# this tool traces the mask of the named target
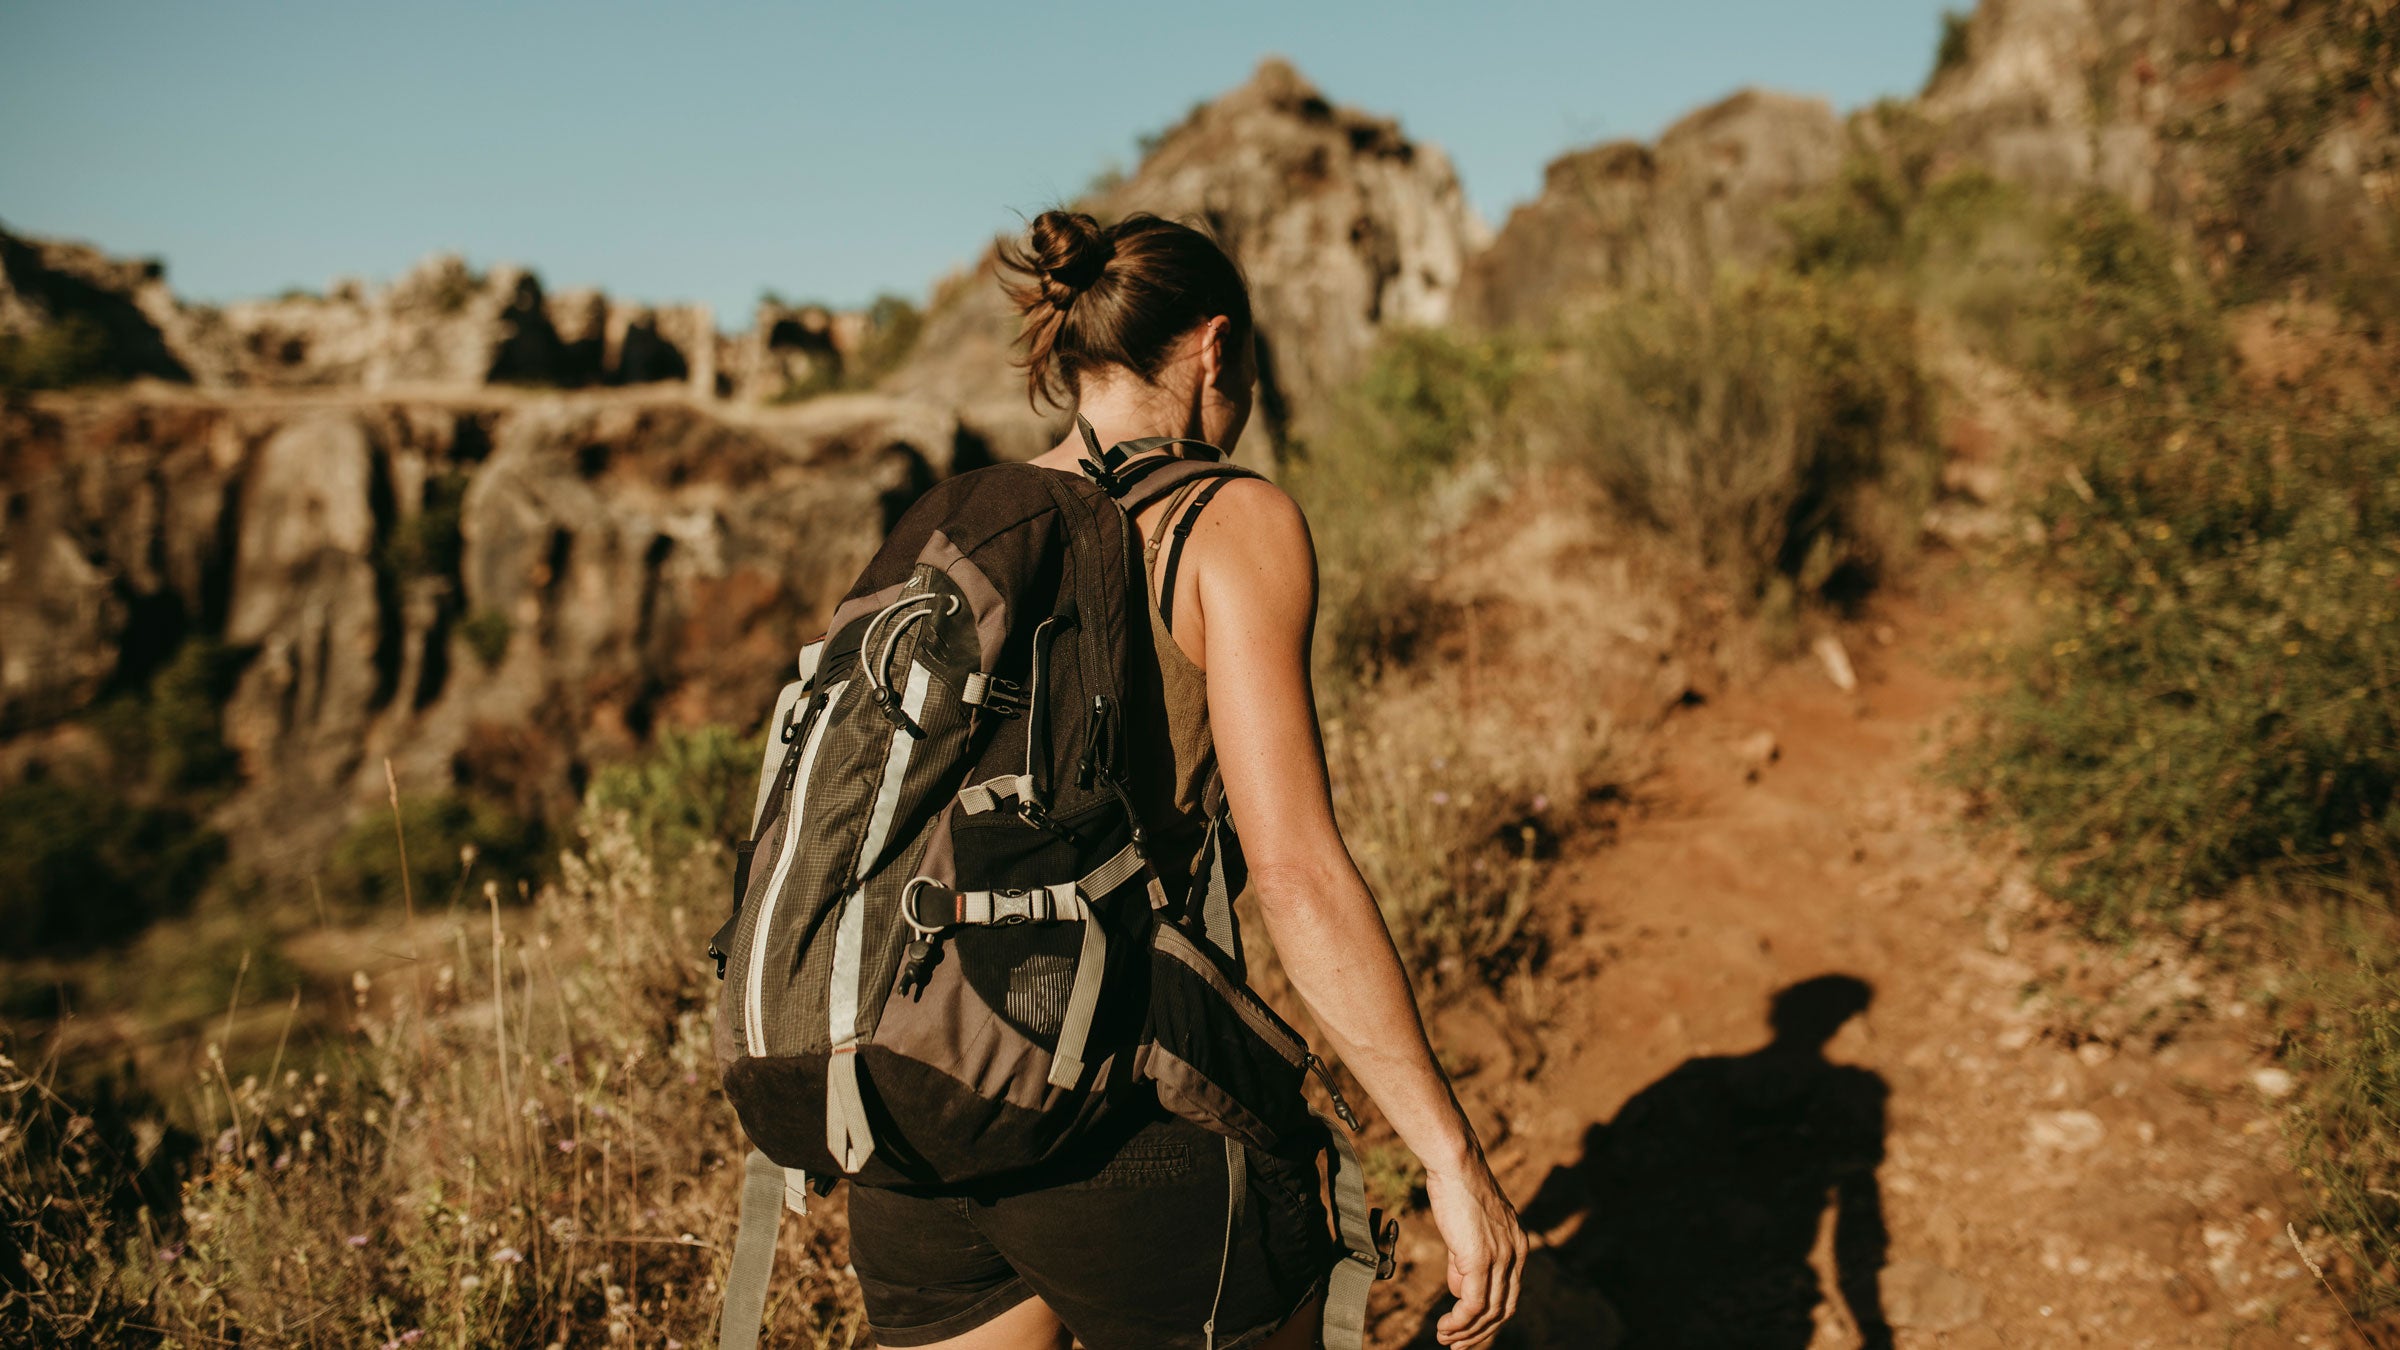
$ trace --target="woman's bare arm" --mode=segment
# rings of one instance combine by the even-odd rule
[[[1255,897],[1284,970],[1336,1051],[1426,1168],[1433,1214],[1450,1253],[1450,1287],[1460,1301],[1439,1323],[1442,1343],[1470,1347],[1490,1338],[1514,1309],[1525,1238],[1428,1043],[1417,1006],[1380,911],[1340,836],[1332,807],[1310,676],[1309,650],[1316,605],[1316,561],[1304,517],[1288,496],[1267,483],[1243,481],[1228,486],[1198,524],[1188,544],[1186,580],[1176,599],[1178,627],[1200,639],[1215,746]]]

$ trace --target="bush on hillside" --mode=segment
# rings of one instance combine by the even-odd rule
[[[1590,471],[1622,508],[1668,537],[1747,600],[1794,593],[1812,600],[1861,596],[1909,541],[1932,476],[1929,400],[1915,363],[1910,312],[1861,289],[1765,276],[1724,282],[1702,304],[1673,299],[1625,302],[1557,344],[1526,432],[1558,459]]]
[[[623,814],[634,837],[663,869],[712,844],[727,846],[747,833],[759,773],[761,745],[722,726],[708,726],[692,732],[662,730],[648,753],[639,759],[607,767],[596,774],[585,796],[590,809],[606,815]]]
[[[224,840],[183,811],[167,806],[137,804],[110,790],[38,778],[0,789],[0,930],[9,933],[13,952],[108,949],[127,943],[156,920],[187,911],[224,857]]]
[[[2400,1282],[2391,1277],[2400,1267],[2400,993],[2400,944],[2395,944],[2387,926],[2353,928],[2343,949],[2303,978],[2304,1016],[2286,1057],[2307,1082],[2300,1114],[2299,1151],[2322,1215],[2332,1230],[2347,1235],[2370,1278],[2352,1280],[2364,1312],[2372,1314],[2400,1307]]]
[[[95,324],[79,316],[71,316],[61,322],[24,333],[0,334],[0,392],[60,389],[104,379],[110,375],[107,335]]]
[[[517,884],[539,875],[544,856],[545,832],[542,825],[486,797],[464,791],[402,797],[398,815],[401,830],[395,833],[393,812],[387,808],[370,811],[351,825],[333,847],[322,877],[323,894],[335,902],[371,908],[398,908],[409,894],[420,914],[454,904],[474,880],[497,879],[512,898]]]
[[[2055,884],[2102,923],[2223,891],[2246,878],[2276,878],[2346,887],[2400,859],[2400,492],[2400,423],[2311,414],[2299,409],[2184,412],[2156,406],[2086,417],[2042,508],[2049,539],[2041,565],[2043,631],[2022,656],[1973,774],[2061,865]]]
[[[479,906],[460,915],[432,979],[359,986],[350,1032],[306,1070],[285,1059],[255,1077],[212,1063],[187,1132],[62,1100],[42,1073],[0,1056],[0,1241],[27,1257],[28,1279],[0,1285],[0,1341],[34,1344],[211,1343],[365,1345],[708,1344],[722,1298],[746,1145],[716,1089],[710,1032],[716,988],[696,911],[721,904],[718,886],[661,877],[619,819],[586,814],[580,838],[525,916],[496,932]],[[864,1338],[854,1283],[839,1276],[840,1220],[825,1212],[807,1224],[786,1224],[767,1343],[839,1348]]]

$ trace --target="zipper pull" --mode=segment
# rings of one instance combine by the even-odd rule
[[[913,997],[922,993],[928,984],[931,971],[938,959],[938,948],[930,937],[920,934],[906,946],[898,984],[899,993]]]

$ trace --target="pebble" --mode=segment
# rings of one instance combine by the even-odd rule
[[[2064,1110],[2034,1115],[2026,1125],[2027,1147],[2036,1150],[2053,1150],[2063,1152],[2083,1152],[2099,1146],[2105,1134],[2105,1126],[2097,1116],[2083,1110]]]
[[[1980,1289],[1960,1274],[1928,1261],[1899,1261],[1886,1267],[1879,1280],[1886,1318],[1894,1327],[1938,1331],[1957,1330],[1981,1319],[1984,1299]]]
[[[2274,1067],[2263,1067],[2250,1074],[2250,1082],[2261,1094],[2270,1099],[2280,1099],[2289,1095],[2296,1088],[2296,1080],[2288,1071]]]

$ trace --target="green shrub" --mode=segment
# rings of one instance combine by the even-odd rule
[[[93,708],[89,718],[122,773],[145,784],[151,792],[168,796],[205,796],[208,790],[229,785],[240,775],[240,759],[222,740],[222,710],[250,654],[207,637],[188,638],[140,689],[116,695]]]
[[[461,521],[467,476],[458,471],[435,474],[426,481],[418,511],[400,523],[390,534],[383,546],[382,564],[398,578],[456,577],[463,552]]]
[[[760,746],[722,726],[709,726],[690,733],[663,730],[642,759],[601,769],[585,794],[587,810],[602,816],[623,813],[633,836],[662,870],[710,844],[728,844],[748,829],[760,760]]]
[[[868,387],[901,364],[914,349],[923,325],[923,316],[913,304],[900,296],[879,295],[867,310],[865,329],[846,372],[845,383],[858,388]]]
[[[2186,257],[2160,227],[2115,196],[2095,191],[2064,205],[2049,204],[1973,170],[1932,183],[1911,215],[1907,253],[1912,287],[1927,305],[1955,317],[1966,334],[1987,353],[2040,376],[2060,392],[2076,398],[2117,398],[2134,389],[2210,396],[2226,372],[2226,349],[2215,301]]]
[[[1352,672],[1405,645],[1406,633],[1424,617],[1413,574],[1438,518],[1435,490],[1458,470],[1507,462],[1512,452],[1499,432],[1526,367],[1522,347],[1512,339],[1408,328],[1386,335],[1361,377],[1338,393],[1329,411],[1294,448],[1283,481],[1307,511],[1322,571],[1323,655],[1333,670]]]
[[[60,389],[108,377],[108,344],[103,330],[82,316],[71,316],[60,322],[22,334],[0,334],[0,391]]]
[[[1971,54],[1971,13],[1945,9],[1941,16],[1941,33],[1938,41],[1933,72],[1934,77],[1965,65]]]
[[[1931,475],[1928,398],[1914,362],[1912,315],[1866,288],[1768,276],[1724,282],[1701,304],[1674,298],[1624,302],[1560,343],[1529,436],[1594,475],[1623,509],[1667,535],[1747,597],[1760,599],[1782,584],[1810,597],[1854,595],[1872,584],[1892,553],[1913,537],[1914,506],[1927,493]]]
[[[2342,887],[2400,849],[2400,592],[2400,423],[2310,414],[2301,409],[2215,410],[2205,417],[2148,403],[2136,410],[2089,413],[2046,500],[2041,632],[2018,659],[2011,687],[1994,702],[1992,735],[1965,763],[1969,776],[2023,822],[2038,850],[2062,863],[2055,884],[2104,924],[2265,876]]]
[[[497,610],[483,609],[467,615],[459,624],[459,636],[487,669],[496,669],[505,658],[513,633],[513,625],[506,615]]]
[[[405,836],[408,875],[418,910],[447,905],[465,892],[470,881],[499,880],[505,893],[513,895],[515,881],[536,877],[544,859],[545,832],[540,824],[486,798],[466,793],[449,792],[401,798],[400,820]],[[369,812],[346,830],[331,852],[322,881],[324,893],[331,900],[372,907],[395,907],[403,901],[401,840],[395,836],[393,813],[388,808]]]
[[[12,945],[29,951],[117,947],[131,940],[152,922],[188,909],[224,856],[224,841],[182,810],[138,804],[106,790],[38,779],[0,788],[0,930],[10,933]]]
[[[2298,1149],[2322,1222],[2349,1240],[2363,1270],[2384,1272],[2385,1278],[2356,1280],[2362,1312],[2370,1315],[2400,1307],[2400,1288],[2387,1277],[2400,1263],[2400,948],[2387,929],[2352,928],[2342,951],[2304,977],[2305,1016],[2287,1051],[2287,1060],[2307,1084],[2300,1099]]]

